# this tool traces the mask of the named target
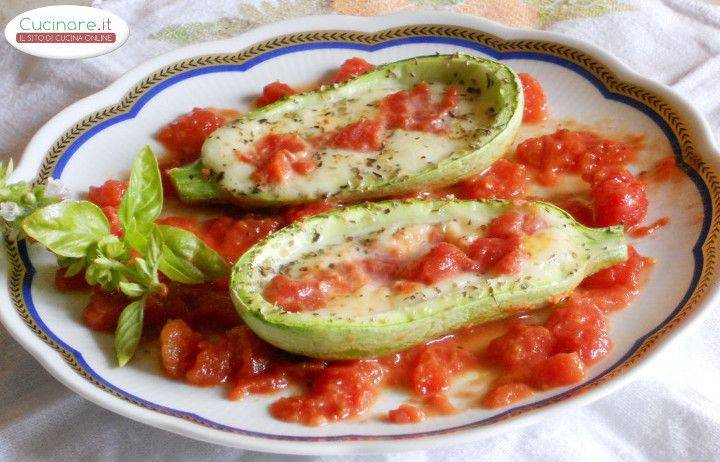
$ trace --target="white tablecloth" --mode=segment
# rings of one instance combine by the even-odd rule
[[[720,9],[713,0],[616,1],[582,0],[453,1],[441,0],[368,2],[304,0],[262,5],[258,2],[166,1],[121,0],[91,2],[123,17],[130,24],[131,37],[123,47],[109,55],[81,61],[48,61],[21,54],[0,38],[0,93],[5,100],[0,111],[0,153],[17,157],[33,133],[54,114],[72,102],[100,90],[136,64],[185,43],[208,38],[228,36],[259,23],[311,12],[380,10],[391,8],[453,8],[526,26],[543,27],[595,43],[618,56],[638,72],[679,89],[706,114],[717,134],[720,125]],[[433,451],[351,458],[355,460],[395,460],[399,461],[520,460],[566,461],[587,460],[720,460],[720,310],[715,310],[643,371],[639,378],[622,390],[591,405],[561,413],[538,424],[485,441]],[[266,455],[210,445],[161,431],[113,414],[81,399],[52,378],[0,327],[0,460],[226,460],[230,459],[285,460],[285,456]],[[3,25],[17,12],[52,2],[4,0],[0,15]]]

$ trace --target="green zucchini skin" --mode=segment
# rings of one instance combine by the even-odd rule
[[[365,358],[401,350],[454,331],[466,325],[484,323],[543,306],[549,301],[570,292],[587,276],[599,270],[627,259],[627,247],[622,227],[588,228],[578,223],[568,214],[554,205],[543,202],[511,202],[498,200],[472,201],[438,201],[404,200],[366,203],[304,219],[271,235],[248,250],[235,265],[231,279],[231,294],[237,310],[249,327],[260,337],[279,348],[297,354],[326,359]],[[264,285],[284,265],[306,254],[341,242],[348,236],[361,236],[388,226],[438,222],[471,218],[488,223],[512,207],[521,207],[542,217],[548,224],[547,232],[547,250],[531,251],[528,265],[517,275],[484,277],[485,282],[421,302],[374,314],[320,316],[311,312],[287,312],[265,300],[262,295]]]
[[[204,168],[200,160],[184,167],[171,169],[168,173],[169,177],[180,197],[181,201],[187,203],[218,203],[229,202],[232,198],[227,192],[222,189],[217,181],[217,176],[213,174],[209,176],[203,175],[202,171]]]
[[[443,186],[451,184],[484,170],[508,150],[521,123],[524,101],[519,78],[510,68],[494,60],[461,54],[418,57],[386,64],[339,85],[329,86],[316,91],[290,96],[267,106],[248,112],[235,122],[220,128],[208,137],[203,147],[203,156],[198,163],[170,170],[169,175],[182,201],[189,203],[206,202],[233,202],[250,205],[273,206],[306,203],[329,197],[339,200],[348,201],[383,197],[410,192],[421,187]],[[265,187],[244,191],[227,189],[223,179],[214,174],[207,178],[197,174],[204,167],[218,173],[222,166],[209,163],[208,153],[227,148],[227,139],[235,139],[240,130],[264,130],[269,121],[279,120],[290,113],[296,113],[319,105],[354,97],[382,84],[392,87],[394,91],[411,88],[420,82],[467,85],[472,81],[480,90],[479,100],[492,105],[493,114],[487,127],[479,127],[463,148],[452,152],[438,162],[409,174],[395,173],[379,179],[371,175],[354,180],[349,184],[335,190],[308,192]],[[358,153],[358,162],[364,162],[366,157]]]

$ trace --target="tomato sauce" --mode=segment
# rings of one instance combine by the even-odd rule
[[[348,59],[343,63],[338,71],[333,75],[332,80],[333,83],[339,83],[352,78],[356,77],[361,74],[374,69],[376,66],[359,57],[354,57]]]
[[[178,165],[189,163],[195,160],[199,157],[202,145],[209,134],[224,124],[226,120],[223,116],[212,110],[203,108],[195,108],[189,113],[181,116],[161,129],[157,135],[158,140],[174,155]]]
[[[515,153],[517,160],[535,171],[535,179],[542,184],[549,186],[555,184],[559,175],[568,173],[582,175],[591,174],[600,167],[615,166],[623,166],[636,159],[636,148],[629,144],[603,138],[594,133],[586,131],[573,131],[565,129],[561,129],[551,134],[528,139],[519,144]]]
[[[362,119],[359,121],[351,124],[339,130],[332,138],[329,145],[336,148],[354,150],[365,152],[377,151],[381,149],[385,133],[385,128],[382,119]]]
[[[660,229],[666,226],[670,223],[670,217],[665,216],[658,219],[650,224],[646,226],[634,226],[627,230],[631,236],[635,238],[639,238],[646,237],[654,233]]]
[[[261,95],[256,99],[255,104],[258,108],[275,102],[286,97],[298,93],[287,84],[277,81],[265,86]]]
[[[427,418],[423,410],[409,404],[401,404],[399,407],[388,412],[388,421],[392,423],[399,424],[419,423],[425,421]]]
[[[73,276],[66,276],[66,268],[58,268],[56,271],[54,281],[55,287],[62,292],[67,292],[87,290],[91,287],[86,281],[85,276],[85,272],[81,271]]]
[[[626,168],[611,166],[597,169],[587,177],[591,187],[591,194],[594,212],[594,222],[596,226],[609,226],[622,224],[629,227],[639,224],[646,216],[649,204],[644,183],[633,176]]]
[[[522,197],[525,193],[527,187],[531,179],[526,165],[516,163],[504,158],[501,158],[491,165],[491,167],[484,172],[463,181],[455,187],[455,197],[462,199],[513,199]]]
[[[677,164],[674,156],[669,156],[662,159],[656,163],[651,171],[641,173],[641,176],[653,181],[659,182],[659,183],[678,180],[683,178],[683,173]]]
[[[530,396],[537,390],[576,384],[584,379],[587,367],[599,361],[608,354],[613,344],[609,335],[606,313],[627,306],[637,294],[644,275],[653,262],[649,259],[641,256],[630,246],[628,260],[605,269],[585,279],[578,290],[555,306],[546,322],[541,325],[534,325],[519,321],[507,321],[510,325],[506,333],[492,340],[487,348],[484,358],[499,371],[494,382],[481,400],[483,406],[491,408],[506,406]]]
[[[279,420],[318,426],[351,418],[369,411],[385,387],[404,390],[410,400],[387,413],[385,420],[397,424],[418,423],[432,416],[458,412],[450,398],[453,382],[466,371],[479,370],[492,377],[486,391],[474,399],[477,405],[489,408],[505,407],[548,388],[571,385],[583,380],[589,367],[603,359],[612,348],[607,315],[626,306],[635,298],[653,262],[630,247],[627,261],[590,275],[572,294],[546,309],[547,316],[517,317],[463,329],[455,333],[384,357],[353,361],[325,361],[292,355],[265,343],[244,325],[233,305],[224,280],[194,286],[165,281],[168,293],[151,297],[145,305],[143,336],[159,340],[161,368],[168,377],[202,387],[224,386],[230,400],[291,388],[292,394],[274,401],[269,412]],[[652,176],[666,181],[678,170],[673,159],[661,161],[650,173],[636,177],[625,167],[636,158],[636,146],[586,131],[561,130],[520,143],[513,159],[500,159],[484,172],[443,190],[418,191],[414,197],[437,197],[523,199],[533,181],[551,187],[561,175],[577,175],[588,183],[590,194],[555,201],[588,227],[624,224],[634,236],[647,235],[668,221],[664,219],[641,227],[648,205],[645,182]],[[265,289],[265,297],[292,312],[318,308],[336,294],[353,292],[372,279],[384,281],[400,290],[411,290],[418,284],[430,284],[463,271],[513,274],[524,257],[520,239],[546,226],[534,216],[512,210],[491,222],[484,235],[467,245],[440,235],[432,236],[430,251],[413,261],[375,259],[344,264],[332,270],[317,271],[297,279],[278,276]],[[257,180],[270,183],[284,180],[289,174],[308,172],[314,167],[305,161],[307,151],[325,145],[361,151],[380,149],[387,130],[398,128],[443,132],[445,115],[457,104],[457,90],[451,87],[435,102],[424,84],[385,97],[378,118],[357,121],[318,140],[304,140],[291,134],[271,135],[259,141],[251,152],[236,154],[256,166]],[[178,215],[157,221],[193,232],[232,264],[252,245],[269,234],[297,220],[343,206],[328,200],[276,211],[222,216],[203,220]],[[162,128],[157,137],[171,153],[163,168],[195,160],[206,135],[237,113],[197,108]],[[90,329],[113,333],[120,313],[129,302],[126,296],[93,289],[81,319]],[[90,188],[87,198],[102,208],[115,232],[120,232],[117,210],[128,183],[110,179],[102,185]],[[521,73],[526,102],[524,121],[530,124],[547,118],[546,98],[538,81]],[[375,67],[358,57],[346,61],[331,80],[338,83]],[[276,81],[266,86],[256,103],[260,107],[296,92],[288,86]],[[59,268],[54,284],[63,291],[87,289],[83,272],[70,278]]]
[[[118,317],[129,301],[123,294],[107,293],[94,288],[91,294],[89,303],[86,307],[82,315],[82,319],[85,325],[94,331],[110,333],[114,331],[117,324]]]
[[[547,100],[541,85],[539,81],[532,76],[526,73],[519,73],[524,95],[525,102],[523,116],[523,122],[528,123],[536,123],[546,120],[548,116],[547,104]]]
[[[127,182],[123,181],[109,179],[100,186],[90,186],[87,196],[87,200],[94,203],[99,206],[105,215],[110,225],[111,232],[118,236],[122,236],[122,230],[118,215],[118,209],[123,195],[127,188]]]

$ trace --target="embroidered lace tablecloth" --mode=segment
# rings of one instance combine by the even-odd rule
[[[89,2],[25,0],[0,1],[0,20],[3,25],[18,12],[52,3],[81,3],[105,8],[129,22],[131,34],[127,44],[111,54],[81,61],[50,61],[23,55],[0,38],[0,93],[5,98],[0,113],[0,157],[17,156],[35,131],[51,117],[67,105],[103,88],[127,70],[147,59],[188,43],[232,36],[259,25],[301,15],[331,13],[366,15],[403,11],[437,9],[481,16],[519,27],[548,29],[592,42],[611,52],[641,74],[667,84],[685,94],[708,117],[716,133],[720,133],[720,0],[358,0],[222,1],[109,0]],[[715,310],[697,327],[679,340],[624,389],[591,405],[561,413],[538,424],[477,443],[431,451],[351,458],[355,460],[440,461],[479,460],[720,460],[720,310]],[[224,460],[235,459],[282,460],[288,458],[219,447],[181,437],[120,417],[80,398],[52,378],[0,326],[0,460]]]

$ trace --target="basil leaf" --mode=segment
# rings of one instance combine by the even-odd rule
[[[163,240],[162,234],[158,226],[153,226],[151,229],[145,252],[145,258],[153,273],[157,271],[161,256]]]
[[[142,296],[146,291],[144,287],[137,283],[131,282],[121,281],[118,285],[119,289],[127,296],[132,298],[136,298]]]
[[[161,232],[163,240],[163,250],[159,270],[172,280],[186,284],[194,284],[217,279],[227,275],[230,270],[222,257],[209,247],[199,238],[192,233],[183,229],[166,225],[157,225]]]
[[[115,333],[115,350],[119,366],[123,366],[131,359],[135,352],[139,343],[142,334],[144,307],[144,298],[131,303],[124,308],[120,315]]]
[[[105,236],[110,234],[110,227],[107,219],[101,209],[96,205],[87,201],[65,201],[46,206],[36,211],[22,221],[22,228],[26,234],[42,244],[58,256],[77,258],[85,257],[89,247]]]
[[[132,279],[143,285],[145,287],[150,287],[157,279],[157,272],[153,270],[145,259],[141,258],[136,258],[132,264],[131,268],[132,272]]]
[[[125,233],[125,239],[135,250],[144,251],[147,234],[161,212],[163,204],[163,193],[161,177],[156,157],[149,147],[145,146],[135,158],[130,176],[128,187],[121,201],[118,212],[118,216]]]

